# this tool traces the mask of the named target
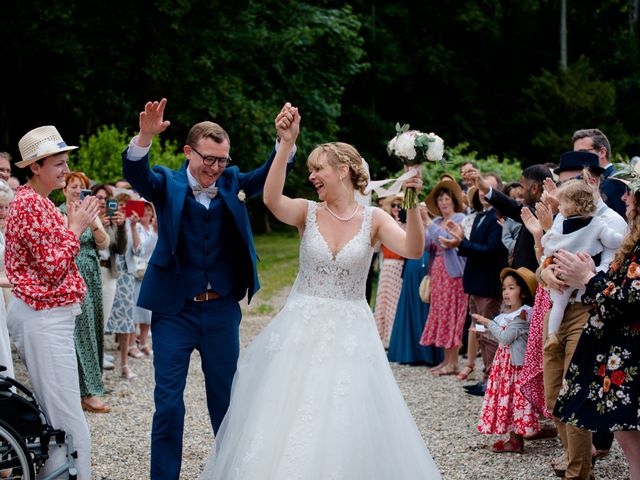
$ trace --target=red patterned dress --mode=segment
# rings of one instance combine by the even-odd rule
[[[543,334],[544,318],[546,314],[551,308],[551,301],[548,293],[546,289],[539,285],[536,292],[525,357],[525,359],[520,378],[521,390],[526,399],[532,404],[536,412],[548,418],[552,418],[551,413],[547,410],[545,401],[543,379]]]
[[[487,385],[478,426],[478,432],[486,434],[504,434],[512,432],[523,436],[537,432],[539,428],[538,416],[533,407],[522,394],[520,386],[520,375],[523,367],[513,365],[511,359],[510,345],[500,343],[495,355]],[[498,315],[494,320],[503,330],[507,329],[509,323],[515,320],[521,309],[514,312]]]
[[[468,297],[464,292],[462,284],[462,277],[452,279],[447,272],[445,265],[444,258],[441,254],[441,249],[436,246],[436,255],[431,268],[431,301],[429,315],[421,338],[419,343],[424,346],[434,345],[438,347],[449,349],[459,347],[462,343],[462,338],[468,305]]]

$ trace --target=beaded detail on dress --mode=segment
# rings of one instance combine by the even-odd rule
[[[367,206],[364,210],[364,218],[358,232],[334,255],[318,227],[316,216],[318,203],[310,201],[308,205],[308,210],[305,230],[300,243],[300,270],[293,289],[293,293],[313,296],[346,300],[360,300],[365,298],[365,285],[373,250],[371,243],[372,208]]]

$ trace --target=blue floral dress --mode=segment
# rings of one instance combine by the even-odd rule
[[[640,241],[628,255],[620,262],[612,263],[609,272],[598,274],[590,281],[582,298],[584,304],[594,304],[594,309],[585,327],[564,380],[554,412],[563,422],[593,431],[640,430],[640,317],[637,310],[640,305]]]

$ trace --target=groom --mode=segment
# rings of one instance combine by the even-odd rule
[[[158,102],[148,102],[140,116],[140,131],[123,153],[123,173],[134,189],[155,205],[158,218],[158,243],[148,265],[137,304],[153,312],[152,321],[155,379],[155,411],[153,419],[151,450],[151,480],[178,480],[180,471],[185,408],[183,396],[191,353],[195,348],[200,352],[210,418],[214,432],[218,430],[229,404],[231,386],[239,354],[239,323],[242,316],[238,302],[247,294],[249,302],[259,288],[256,267],[256,255],[244,198],[261,193],[275,150],[261,167],[247,173],[240,172],[237,166],[229,167],[230,139],[223,128],[212,122],[202,122],[191,127],[183,150],[187,160],[177,172],[161,166],[149,167],[149,150],[153,137],[166,129],[170,123],[164,119],[165,99]],[[285,104],[275,121],[291,122],[290,104]]]

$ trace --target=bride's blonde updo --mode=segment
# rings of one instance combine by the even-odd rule
[[[307,161],[307,165],[314,168],[318,167],[320,158],[324,154],[329,164],[335,168],[346,164],[349,168],[351,182],[354,188],[364,195],[369,178],[360,154],[353,146],[342,142],[332,142],[318,145],[310,154]]]

